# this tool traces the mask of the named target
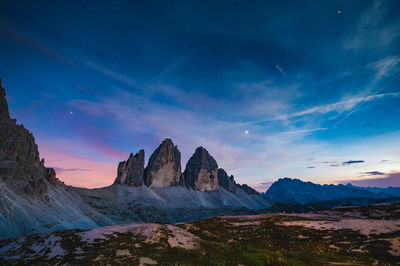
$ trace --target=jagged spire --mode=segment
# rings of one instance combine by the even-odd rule
[[[6,92],[4,88],[2,86],[2,81],[0,77],[0,120],[5,119],[10,119],[10,116],[8,108],[8,104],[6,98]]]

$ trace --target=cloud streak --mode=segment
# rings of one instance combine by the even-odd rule
[[[350,161],[346,161],[341,164],[346,166],[347,165],[355,164],[364,163],[366,162],[363,160],[348,160]]]

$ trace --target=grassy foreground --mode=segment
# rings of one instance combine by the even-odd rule
[[[172,225],[144,224],[119,225],[89,230],[67,230],[44,234],[31,235],[27,237],[0,241],[0,265],[14,264],[61,265],[65,264],[108,265],[279,265],[400,265],[400,204],[392,204],[347,208],[339,208],[312,214],[266,214],[242,216],[218,217],[195,222]]]

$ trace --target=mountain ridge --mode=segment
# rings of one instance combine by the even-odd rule
[[[324,201],[336,200],[350,198],[371,198],[375,199],[396,197],[393,195],[382,192],[377,193],[360,187],[352,187],[340,184],[338,185],[328,184],[322,185],[309,182],[305,182],[299,179],[281,178],[279,180],[273,183],[270,187],[263,195],[267,199],[278,203],[296,205],[302,205],[321,202]]]

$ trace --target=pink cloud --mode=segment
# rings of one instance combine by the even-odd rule
[[[81,153],[79,149],[74,149],[80,145],[72,146],[75,143],[69,144],[62,141],[53,140],[48,140],[43,142],[39,141],[40,158],[45,158],[45,165],[48,167],[54,167],[57,174],[57,178],[69,185],[89,188],[104,187],[112,184],[116,176],[117,171],[118,161],[114,160],[105,161],[92,159],[87,155]]]
[[[386,176],[385,177],[373,178],[360,179],[350,180],[344,180],[340,183],[348,184],[346,183],[351,183],[352,185],[366,187],[378,187],[383,188],[392,186],[393,187],[400,187],[400,172],[396,172],[394,173],[386,174]]]

